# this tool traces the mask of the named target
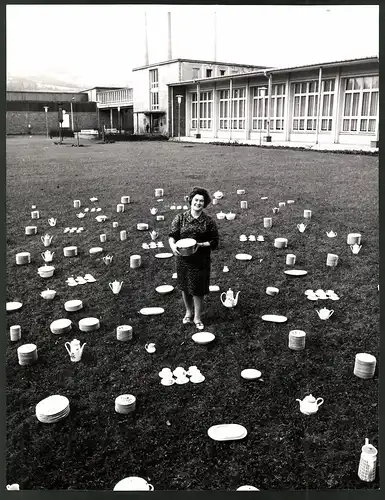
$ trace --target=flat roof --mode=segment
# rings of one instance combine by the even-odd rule
[[[351,59],[339,61],[327,62],[300,66],[296,66],[277,68],[278,67],[265,68],[261,70],[224,76],[181,81],[168,84],[168,86],[179,86],[189,84],[194,84],[198,82],[211,82],[222,81],[230,79],[238,79],[267,74],[267,73],[276,74],[294,71],[292,70],[302,71],[311,69],[350,65],[351,64],[361,64],[371,62],[375,62],[379,63],[379,56],[371,56],[369,57],[355,59]]]
[[[185,62],[200,63],[216,65],[233,66],[245,67],[254,68],[259,68],[264,69],[268,66],[256,65],[227,62],[207,60],[187,59],[176,58],[178,59],[173,59],[156,63],[153,63],[139,67],[133,68],[132,71],[135,71],[157,66],[165,65],[178,62]]]

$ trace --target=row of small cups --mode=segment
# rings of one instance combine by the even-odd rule
[[[263,235],[259,235],[256,237],[255,235],[251,234],[247,237],[247,235],[242,235],[244,234],[240,235],[239,240],[242,242],[250,241],[254,242],[256,241],[261,242],[265,241]]]
[[[319,289],[314,292],[313,290],[309,289],[304,292],[308,299],[311,300],[315,300],[313,301],[320,299],[324,300],[329,299],[336,301],[339,300],[339,296],[333,291],[335,290],[327,290],[325,291],[321,289]]]
[[[149,243],[143,243],[142,246],[143,249],[149,249],[164,248],[164,246],[163,242],[159,241],[160,242],[153,242],[153,241],[148,244]]]
[[[181,385],[189,382],[196,383],[200,383],[204,381],[205,377],[201,373],[199,369],[195,366],[190,366],[187,371],[182,367],[178,367],[173,371],[169,368],[163,368],[159,374],[161,378],[161,384],[166,386],[170,386],[176,383]]]

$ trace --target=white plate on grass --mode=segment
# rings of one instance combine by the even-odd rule
[[[90,249],[89,252],[91,255],[103,252],[103,248],[101,247],[94,247]]]
[[[166,294],[171,293],[174,289],[174,287],[170,285],[161,285],[156,288],[156,291],[161,294]]]
[[[205,345],[211,342],[215,339],[215,335],[209,332],[197,332],[191,337],[194,342],[201,345]]]
[[[265,315],[261,318],[265,321],[278,323],[282,323],[287,321],[287,317],[279,315]]]
[[[168,258],[173,257],[173,253],[169,253],[165,252],[167,253],[161,253],[155,254],[155,257],[159,259],[164,259]]]
[[[250,260],[252,259],[252,255],[248,254],[244,254],[240,253],[242,254],[236,254],[235,257],[237,260],[243,260],[241,261]]]
[[[216,441],[221,441],[236,440],[243,439],[247,434],[246,428],[241,425],[237,424],[222,424],[213,426],[208,429],[208,434],[210,438]]]
[[[285,273],[286,274],[294,276],[302,276],[307,274],[307,271],[305,270],[299,270],[295,269],[293,270],[286,270],[284,271]]]
[[[139,312],[143,315],[158,315],[164,313],[164,309],[159,307],[150,307],[146,308],[142,308]]]
[[[22,303],[18,302],[7,302],[6,305],[6,311],[14,311],[20,309],[22,307]]]
[[[209,291],[212,292],[218,292],[220,289],[221,288],[217,285],[210,285],[209,287]]]
[[[259,370],[253,369],[246,369],[241,372],[241,377],[245,379],[250,380],[257,379],[261,377],[261,373]]]

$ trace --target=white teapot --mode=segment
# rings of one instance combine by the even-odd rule
[[[158,212],[158,208],[154,207],[150,209],[150,211],[152,215],[156,215]]]
[[[50,226],[56,226],[57,219],[53,218],[49,218],[51,219],[48,219],[48,222]]]
[[[45,247],[46,247],[50,246],[51,242],[53,238],[54,237],[48,234],[43,235],[45,236],[41,236],[41,240],[43,243]]]
[[[362,245],[360,245],[356,243],[357,244],[351,245],[350,246],[351,250],[353,254],[358,254],[360,250],[362,247]]]
[[[110,288],[114,294],[118,294],[120,291],[122,287],[123,283],[123,281],[120,282],[116,280],[113,282],[108,284]]]
[[[157,231],[153,230],[151,232],[150,230],[150,235],[152,240],[155,241],[159,234]]]
[[[112,255],[107,255],[105,256],[104,256],[102,260],[103,260],[103,262],[107,265],[111,264],[113,257]]]
[[[53,258],[53,256],[55,252],[52,252],[48,250],[45,250],[47,251],[41,253],[41,255],[43,259],[46,263],[48,262],[52,262]]]
[[[307,226],[306,224],[302,223],[301,224],[297,224],[297,227],[298,229],[301,233],[304,232]]]
[[[234,298],[234,293],[231,288],[226,292],[222,293],[220,298],[222,303],[225,307],[232,308],[236,306],[238,301],[238,297],[240,292],[239,290]],[[225,296],[225,299],[223,299],[223,296]]]
[[[320,319],[324,320],[329,319],[334,312],[334,310],[328,310],[327,308],[323,308],[319,310],[316,310],[320,318]]]
[[[75,339],[70,342],[65,342],[65,347],[67,351],[70,356],[72,362],[79,362],[81,359],[84,347],[86,344],[85,342],[81,347],[80,345],[80,341],[76,339]]]
[[[329,231],[331,232],[326,232],[327,236],[331,238],[336,237],[337,235],[337,233],[333,231]]]
[[[303,400],[297,399],[296,399],[300,404],[300,411],[305,414],[308,415],[313,414],[317,412],[319,407],[323,404],[324,400],[323,398],[319,398],[317,399],[312,396],[311,393],[308,397],[307,395]]]

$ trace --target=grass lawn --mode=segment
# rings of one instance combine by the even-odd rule
[[[379,268],[378,157],[226,146],[149,142],[94,144],[81,148],[56,146],[42,138],[7,138],[7,202],[6,213],[7,301],[22,301],[22,309],[8,314],[6,327],[7,483],[19,483],[22,489],[85,489],[110,490],[125,476],[145,477],[158,490],[233,490],[248,483],[262,490],[313,489],[362,489],[379,487],[378,473],[374,483],[363,483],[357,476],[361,448],[367,436],[378,449],[378,367],[373,379],[362,380],[353,375],[355,354],[363,351],[379,357]],[[157,250],[142,250],[142,243],[151,241],[148,233],[135,230],[137,222],[148,222],[168,250],[168,229],[176,212],[168,208],[174,203],[180,205],[194,184],[225,193],[218,205],[206,208],[209,215],[228,210],[237,212],[235,221],[217,220],[220,236],[219,249],[212,253],[212,284],[241,291],[236,309],[223,308],[218,293],[211,293],[205,301],[204,329],[217,335],[213,344],[198,346],[190,339],[196,328],[181,323],[184,313],[180,291],[164,296],[155,291],[156,285],[174,284],[174,259],[156,260]],[[52,394],[60,394],[70,399],[71,415],[56,424],[41,424],[35,416],[35,404]],[[161,368],[196,365],[207,379],[201,384],[162,386],[158,374]],[[214,442],[206,435],[210,425],[235,422],[246,427],[249,435],[240,441]],[[39,237],[47,232],[53,236],[55,275],[49,279],[40,278],[36,271],[44,262],[39,254],[45,249]],[[116,396],[127,393],[137,396],[137,408],[133,416],[118,415],[113,408]],[[25,343],[37,344],[39,360],[34,366],[19,366],[16,347]],[[325,400],[316,415],[303,416],[296,401],[310,393]],[[95,213],[78,220],[72,200],[80,199],[83,207],[101,206],[108,221],[97,223]],[[81,363],[71,363],[63,344],[75,338],[86,343]],[[306,349],[296,352],[288,349],[288,333],[297,328],[307,333]],[[333,289],[340,297],[340,301],[308,301],[304,290]],[[49,324],[60,317],[73,320],[72,332],[59,336],[51,334]],[[305,277],[292,277],[284,274],[286,253],[297,255],[296,268],[309,271]],[[93,333],[80,333],[77,321],[88,316],[100,318],[101,328]],[[345,240],[349,232],[362,233],[362,250],[354,256]],[[124,324],[133,326],[134,340],[124,343],[116,340],[116,326]],[[91,273],[98,282],[69,288],[66,278]],[[258,368],[263,374],[259,381],[245,381],[239,375],[244,368]],[[72,299],[83,299],[84,309],[78,312],[66,313],[63,302]],[[303,235],[295,227],[303,220],[303,209],[311,209],[314,216]],[[148,306],[162,306],[166,312],[160,316],[143,316],[137,311]],[[24,251],[31,252],[32,264],[17,267],[14,254]],[[264,234],[265,243],[239,242],[239,234]],[[261,321],[262,314],[287,315],[287,323],[277,324]],[[22,339],[14,343],[9,340],[9,326],[21,324]],[[69,245],[78,245],[79,257],[65,259],[62,248]],[[330,320],[322,321],[314,311],[324,306],[335,311]],[[116,214],[116,205],[125,194],[132,198],[124,213]],[[120,295],[113,295],[107,283],[116,279],[124,282]],[[143,267],[130,270],[129,256],[140,253]],[[39,293],[48,287],[58,291],[53,301],[45,301]],[[326,266],[327,252],[340,255],[336,269]],[[287,237],[288,249],[274,249],[274,237]],[[296,200],[274,216],[271,208],[288,199]],[[157,223],[149,210],[156,205],[166,221]],[[63,234],[64,227],[86,227],[82,234]],[[23,228],[36,222],[38,235],[26,236]],[[254,258],[248,262],[236,261],[235,253],[250,253]],[[264,293],[267,286],[277,286],[280,291],[275,298]],[[32,204],[40,210],[41,218],[33,222],[30,217]],[[154,188],[164,188],[164,202],[156,202]],[[157,352],[149,355],[144,347],[147,342],[156,342]],[[103,246],[104,253],[92,257],[88,252],[93,246]],[[263,229],[263,217],[273,216],[273,228]],[[113,255],[113,263],[106,267],[101,258],[108,253]],[[121,243],[118,231],[126,228],[129,238]],[[48,226],[48,217],[58,218],[56,227]],[[240,210],[242,199],[248,200],[249,210]],[[100,233],[107,233],[107,243],[99,244]],[[325,236],[330,229],[339,233],[335,239]],[[245,197],[235,194],[241,187],[247,191]],[[231,271],[222,273],[225,264]]]

